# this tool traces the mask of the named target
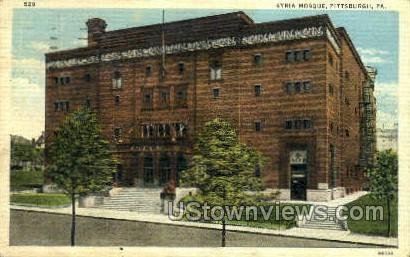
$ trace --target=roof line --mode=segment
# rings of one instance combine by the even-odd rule
[[[357,51],[349,35],[344,27],[340,27],[336,28],[337,32],[345,38],[348,44],[348,45],[352,52],[356,60],[359,64],[359,65],[366,75],[368,78],[369,76],[369,75],[365,65],[363,63],[360,56]]]

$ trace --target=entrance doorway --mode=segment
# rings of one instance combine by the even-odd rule
[[[306,184],[307,186],[306,175],[307,165],[305,164],[298,164],[294,165],[291,165],[291,199],[294,200],[306,200]]]
[[[154,184],[154,162],[152,157],[150,156],[148,156],[144,158],[143,171],[144,184],[145,186],[149,186]]]
[[[291,200],[306,200],[307,178],[307,150],[295,150],[290,152],[290,158],[289,162],[290,168],[290,182]]]

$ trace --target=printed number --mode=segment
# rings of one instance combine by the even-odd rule
[[[35,7],[36,3],[34,2],[24,2],[24,6],[27,7]]]

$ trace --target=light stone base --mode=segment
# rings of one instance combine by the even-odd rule
[[[319,202],[327,202],[331,200],[345,197],[346,193],[344,187],[336,187],[338,188],[328,189],[307,189],[306,195],[307,194],[306,200],[308,201]],[[291,193],[290,189],[266,189],[264,192],[265,194],[270,192],[279,191],[280,193],[277,199],[278,200],[291,200]]]

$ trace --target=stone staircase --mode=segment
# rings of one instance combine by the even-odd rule
[[[337,230],[341,230],[345,231],[347,230],[347,226],[345,222],[343,221],[338,221],[336,218],[336,207],[332,207],[328,206],[327,211],[327,219],[323,220],[324,219],[319,219],[317,215],[313,214],[313,217],[309,220],[305,220],[298,225],[299,227],[304,228],[320,229]]]
[[[100,208],[116,210],[127,211],[131,211],[149,213],[155,213],[159,214],[161,210],[161,203],[160,196],[161,188],[143,188],[132,187],[128,188],[124,188],[117,194],[113,196],[104,198],[103,204],[95,207]]]

